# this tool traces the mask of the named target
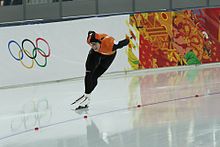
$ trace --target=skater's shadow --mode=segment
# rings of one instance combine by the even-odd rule
[[[89,108],[82,108],[84,109],[75,110],[76,113],[80,115],[87,114],[88,114],[89,110]]]

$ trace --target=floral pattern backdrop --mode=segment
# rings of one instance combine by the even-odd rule
[[[134,37],[129,44],[127,52],[129,64],[132,70],[133,69],[156,68],[161,67],[175,66],[210,63],[215,62],[220,62],[220,8],[211,8],[207,9],[200,9],[188,10],[169,12],[160,12],[142,13],[138,13],[130,15],[127,25],[129,29],[129,34],[126,35]]]

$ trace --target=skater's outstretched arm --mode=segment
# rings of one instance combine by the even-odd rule
[[[114,51],[123,47],[129,44],[130,40],[126,38],[126,39],[119,41],[118,44],[114,44],[113,47],[113,51]]]

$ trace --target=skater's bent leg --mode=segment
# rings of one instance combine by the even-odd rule
[[[90,50],[90,51],[87,58],[85,66],[86,67],[86,71],[84,80],[85,88],[85,94],[90,94],[93,90],[94,89],[92,85],[94,84],[92,84],[93,82],[93,74],[97,67],[99,66],[101,57],[100,58],[100,54],[92,50]]]
[[[98,78],[105,73],[105,71],[109,68],[113,61],[115,57],[116,53],[115,54],[108,56],[107,56],[103,59],[100,61],[98,66],[96,66],[95,70],[94,70],[91,72],[86,72],[86,76],[87,75],[85,79],[87,79],[84,81],[88,81],[84,83],[88,83],[87,84],[86,88],[87,86],[85,93],[89,94],[90,93],[94,90],[98,83]]]
[[[93,83],[92,85],[93,82],[92,75],[92,71],[87,70],[86,73],[84,80],[85,88],[85,94],[90,94],[93,90],[95,88],[92,88]]]
[[[98,79],[107,69],[104,68],[100,66],[100,67],[97,68],[94,73],[93,72],[91,79],[92,77],[90,88],[90,93],[94,90],[98,83]]]
[[[102,56],[102,57],[93,52],[91,52],[88,57],[87,59],[86,66],[86,73],[84,81],[85,85],[85,94],[89,94],[94,90],[98,83],[98,78],[109,68],[113,61],[116,55],[116,53],[112,55],[108,56]]]
[[[102,68],[104,67],[99,66],[96,70],[92,72],[93,71],[86,71],[86,75],[84,80],[85,86],[85,94],[89,94],[94,90],[97,85],[98,81],[98,78],[108,69]]]

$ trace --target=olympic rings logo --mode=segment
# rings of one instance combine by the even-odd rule
[[[50,48],[49,44],[45,39],[41,38],[37,38],[35,42],[36,44],[36,45],[30,40],[29,39],[25,39],[22,41],[22,45],[20,47],[19,43],[14,40],[9,41],[8,44],[8,48],[11,55],[16,61],[20,61],[22,65],[26,68],[30,69],[34,67],[34,63],[36,62],[36,64],[40,67],[45,67],[47,64],[47,59],[50,55]],[[40,42],[42,42],[48,47],[46,47],[48,51],[45,54],[45,51],[38,46],[40,46]],[[30,60],[31,58],[31,63],[29,65],[23,61],[24,57],[25,54]],[[37,59],[38,52],[41,56],[42,57],[44,57],[44,63],[40,63]],[[12,47],[13,45],[13,49],[17,49],[18,51],[18,55],[13,55],[16,54],[12,52]],[[30,52],[26,49],[28,48],[32,48],[32,52]],[[42,43],[41,44],[42,46]]]

